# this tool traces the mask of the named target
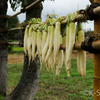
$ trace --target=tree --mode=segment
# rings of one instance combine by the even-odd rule
[[[0,94],[2,95],[6,95],[6,91],[7,81],[7,45],[3,44],[1,45],[0,46]],[[0,30],[3,30],[2,32],[0,31],[0,41],[0,42],[4,41],[2,42],[7,42],[7,32],[5,31],[6,30],[6,24],[7,20],[6,19],[7,5],[7,0],[0,0],[0,17],[3,17],[1,18],[0,19]]]
[[[40,62],[38,56],[36,56],[35,60],[32,62],[31,63],[28,69],[28,56],[24,56],[24,61],[23,72],[20,80],[16,88],[7,96],[6,97],[4,100],[33,100],[34,96],[35,96],[39,80],[39,74],[40,66]],[[34,7],[26,11],[26,22],[31,18],[35,17],[36,18],[40,18],[41,16],[42,7],[42,3],[38,4],[34,9]],[[25,4],[27,4],[33,2],[32,0],[25,0]]]

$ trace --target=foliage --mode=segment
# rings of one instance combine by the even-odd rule
[[[9,53],[10,52],[13,50],[13,45],[8,45],[7,49]],[[9,42],[14,42],[11,40],[9,40]]]
[[[8,53],[19,54],[24,52],[24,51],[23,47],[16,46],[12,45],[8,45]]]
[[[25,0],[9,0],[9,1],[11,5],[12,10],[15,11],[16,11],[16,10],[20,5],[22,9],[25,5],[24,1],[25,3]],[[55,0],[51,0],[49,1],[53,1]],[[35,1],[37,0],[32,0]],[[45,0],[41,0],[43,1]]]
[[[19,20],[17,16],[14,17],[8,20],[8,29],[14,28],[18,26],[17,25],[19,22]],[[8,32],[7,36],[8,34],[8,40],[14,40],[14,35],[20,31],[16,30],[14,31],[13,31]]]
[[[60,77],[55,77],[55,76],[51,70],[49,72],[45,69],[47,68],[42,67],[42,69],[40,71],[40,78],[37,92],[35,97],[34,100],[93,100],[92,92],[93,88],[93,59],[88,59],[87,62],[87,70],[86,72],[87,74],[85,78],[83,78],[78,74],[77,69],[77,64],[76,66],[77,61],[76,59],[72,59],[71,61],[72,65],[72,67],[70,71],[71,75],[71,76],[72,77],[68,78],[66,73],[65,66],[62,67],[61,72],[59,76]],[[22,67],[23,69],[22,65],[24,64],[12,64],[8,65],[8,77],[7,94],[8,94],[15,88],[19,81],[22,73]]]
[[[24,5],[24,0],[9,0],[9,1],[11,5],[12,10],[15,11],[16,11],[16,10],[19,6],[23,7]]]

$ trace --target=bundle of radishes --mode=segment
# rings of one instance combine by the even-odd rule
[[[64,64],[65,64],[66,70],[68,77],[70,77],[70,75],[69,71],[71,67],[71,57],[73,50],[73,48],[75,43],[75,39],[76,37],[76,42],[82,42],[84,39],[84,33],[82,29],[82,25],[81,22],[78,22],[77,25],[77,27],[74,21],[77,14],[78,13],[72,13],[74,14],[70,14],[64,17],[62,17],[58,16],[58,18],[54,17],[57,15],[52,15],[48,17],[48,19],[44,22],[42,23],[40,19],[33,18],[29,21],[27,26],[26,26],[24,38],[24,48],[25,56],[29,55],[29,60],[28,67],[35,58],[37,54],[40,60],[41,67],[42,69],[42,63],[44,63],[43,65],[47,68],[48,72],[51,67],[52,71],[56,72],[56,76],[58,76],[63,65]],[[84,77],[85,76],[86,66],[86,52],[82,50],[78,50],[77,53],[77,66],[79,74]],[[60,45],[62,44],[66,44],[66,50],[60,50]],[[67,24],[66,25],[62,25],[62,23],[61,23],[63,20],[67,22]],[[36,48],[37,46],[37,50]]]

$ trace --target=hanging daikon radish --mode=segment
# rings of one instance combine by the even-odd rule
[[[80,50],[78,50],[78,56],[77,54],[78,60],[77,58],[78,62],[77,60],[78,64],[77,62],[78,70],[79,74],[84,77],[85,77],[86,71],[86,51]],[[77,38],[78,42],[79,43],[80,43],[84,41],[84,31],[82,29],[82,23],[80,22],[77,23],[78,25],[77,24],[78,28],[78,40]]]
[[[67,56],[67,50],[69,45],[69,28],[67,24],[66,27],[64,29],[63,35],[65,36],[63,37],[63,44],[65,44],[66,45],[66,50],[63,50],[63,54],[65,55],[63,57],[64,58],[64,64],[65,64],[65,67],[67,69],[67,66],[66,66],[66,56]],[[68,77],[70,77],[70,74],[69,71],[66,70],[67,74]],[[64,35],[65,34],[65,35]]]
[[[78,72],[82,77],[82,68],[80,60],[81,56],[80,58],[81,54],[80,56],[81,53],[80,50],[77,50],[77,66]],[[76,31],[76,43],[78,43],[78,34],[79,28],[79,24],[77,22]]]
[[[46,54],[48,50],[50,39],[50,26],[48,26],[48,33],[46,42],[42,51],[42,60],[43,62],[46,56]]]
[[[54,51],[53,48],[50,56],[50,65],[53,72],[55,71],[54,62]]]
[[[50,26],[50,33],[49,31],[50,36],[49,47],[48,51],[47,52],[46,57],[44,62],[46,63],[51,54],[54,43],[54,26]]]
[[[44,25],[44,28],[42,38],[42,46],[41,44],[42,51],[43,53],[43,49],[46,43],[47,39],[48,32],[47,34],[48,27],[46,22]],[[42,53],[42,55],[43,55],[43,54]]]
[[[63,50],[60,50],[59,48],[56,58],[56,78],[58,76],[62,67],[63,63]],[[62,44],[62,36],[60,34],[60,44]]]
[[[67,70],[68,72],[71,66],[71,62],[70,64],[71,60],[71,57],[73,49],[75,42],[75,23],[73,22],[72,21],[69,25],[69,45],[67,50],[66,63]]]
[[[32,51],[32,32],[33,30],[31,26],[30,25],[29,31],[28,44],[28,51],[29,61],[28,66],[30,66],[31,59]]]
[[[68,49],[70,44],[69,43],[69,27],[70,26],[66,25],[67,26],[66,35],[66,49],[65,53],[66,51],[65,55],[65,65],[68,78],[69,76],[70,78],[70,74],[68,70],[67,69],[68,65],[66,63],[67,63],[67,59],[66,59],[68,55]],[[69,67],[71,67],[71,61],[69,61]]]
[[[69,24],[69,44],[67,53],[66,60],[67,71],[69,71],[71,67],[71,57],[73,49],[75,42],[75,23],[74,22],[70,22],[71,21],[74,20],[77,14],[78,13],[73,13],[71,16],[70,20],[69,21],[70,23]]]
[[[50,63],[50,57],[47,62],[46,64],[45,62],[45,66],[47,70],[48,72],[50,68],[51,63],[50,65],[51,61]]]
[[[60,36],[61,30],[60,32],[61,24],[60,22],[56,22],[55,26],[54,37],[54,63],[56,63],[56,57],[58,52],[60,48]]]
[[[24,50],[25,56],[27,56],[27,52],[28,48],[27,45],[29,32],[29,26],[28,24],[25,30],[24,39]]]
[[[42,42],[41,38],[42,34],[40,30],[37,30],[37,51],[40,59],[41,55],[42,57],[41,46]]]
[[[66,36],[67,35],[63,36],[62,40],[62,44],[65,44],[66,46]],[[63,59],[65,65],[65,50],[63,50],[63,55],[64,53]]]
[[[35,56],[35,51],[37,43],[37,32],[35,31],[33,31],[32,36],[32,62],[34,60]]]
[[[44,46],[46,42],[47,36],[47,31],[45,30],[43,30],[43,34],[42,41],[42,51],[44,47]]]
[[[83,74],[82,67],[81,64],[82,66],[81,61],[82,59],[81,58],[82,54],[81,56],[81,50],[77,50],[77,66],[78,72],[82,77]],[[78,43],[78,36],[76,36],[76,43]]]

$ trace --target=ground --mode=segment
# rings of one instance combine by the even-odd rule
[[[24,61],[24,55],[22,54],[8,54],[8,64],[21,63],[25,62]]]
[[[24,61],[24,57],[23,53],[21,54],[8,54],[8,64],[19,63],[23,63]],[[86,57],[87,55],[87,59],[93,59],[93,54],[87,53]],[[73,52],[72,57],[72,58],[76,58],[77,56],[77,52]]]

